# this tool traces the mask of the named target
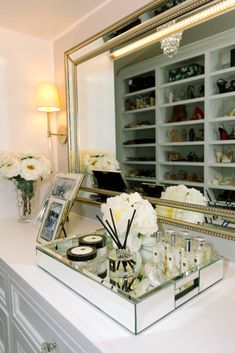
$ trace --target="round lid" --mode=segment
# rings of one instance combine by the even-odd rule
[[[67,257],[69,260],[76,261],[86,261],[94,259],[97,255],[97,253],[96,248],[95,248],[91,246],[74,246],[76,247],[72,247],[67,250]]]
[[[88,245],[93,246],[97,249],[101,248],[106,246],[106,237],[102,235],[92,234],[90,235],[86,235],[79,238],[79,245]]]

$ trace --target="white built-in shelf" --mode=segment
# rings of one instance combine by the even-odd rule
[[[231,121],[235,123],[235,116],[222,116],[224,117],[219,117],[213,118],[207,121],[210,123],[221,122],[227,122]]]
[[[126,98],[134,96],[143,94],[155,91],[156,87],[150,87],[152,88],[148,88],[132,92],[123,94],[123,98]]]
[[[230,139],[228,140],[214,140],[210,142],[210,145],[234,145],[235,141],[235,139]]]
[[[149,182],[155,182],[156,180],[156,178],[152,178],[142,177],[138,176],[140,177],[126,177],[124,178],[128,181],[134,181]]]
[[[187,141],[184,141],[180,142],[171,142],[159,143],[159,146],[163,147],[172,146],[197,146],[204,145],[204,141],[191,141],[193,142]]]
[[[218,94],[215,94],[210,96],[209,99],[227,99],[231,98],[235,96],[235,91],[230,92]]]
[[[152,129],[156,128],[156,125],[152,124],[154,125],[145,125],[139,126],[128,128],[123,128],[123,131],[127,132],[128,131],[134,131],[143,130]]]
[[[220,69],[212,72],[208,75],[213,76],[220,75],[230,73],[235,73],[235,67],[227,67],[229,68]]]
[[[168,82],[163,84],[158,87],[160,88],[168,88],[172,86],[187,84],[191,84],[191,82],[200,81],[204,80],[205,76],[203,73],[202,75],[194,76],[193,77],[180,80],[177,80],[172,82]]]
[[[139,161],[137,160],[133,161],[135,160],[128,161],[130,160],[126,160],[122,163],[129,165],[133,164],[134,165],[138,164],[139,165],[156,165],[156,162],[154,161]]]
[[[208,184],[208,187],[211,188],[215,189],[230,190],[235,190],[235,186],[230,184]]]
[[[191,120],[176,122],[172,122],[159,124],[159,127],[174,127],[178,126],[176,127],[191,125],[189,126],[193,125],[197,125],[202,124],[200,125],[204,124],[204,119],[199,119],[201,120]]]
[[[202,167],[204,166],[204,162],[198,162],[182,161],[163,161],[158,163],[161,165],[167,165],[178,166],[176,165],[181,166],[189,167],[196,166],[202,166]]]
[[[215,163],[211,162],[213,163],[208,163],[208,167],[212,167],[227,168],[235,168],[235,163],[219,163],[213,162]]]
[[[193,104],[195,103],[202,102],[206,99],[203,97],[197,97],[193,99],[191,99],[183,100],[175,102],[169,103],[160,104],[159,107],[162,108],[174,106],[181,105]]]
[[[127,148],[136,147],[134,148],[138,147],[136,148],[147,147],[155,147],[156,145],[156,143],[151,143],[147,144],[147,143],[145,144],[133,144],[123,145],[124,148]]]
[[[154,106],[150,106],[152,107],[148,107],[139,109],[134,109],[126,111],[124,111],[124,114],[129,114],[138,113],[142,113],[148,111],[154,111],[156,107]]]
[[[117,146],[118,156],[123,172],[127,174],[129,169],[139,165],[139,168],[157,168],[156,178],[129,177],[127,180],[144,182],[143,181],[154,182],[169,185],[185,184],[189,187],[196,187],[205,192],[208,189],[235,190],[235,185],[219,185],[211,183],[216,173],[225,176],[235,173],[235,139],[219,140],[219,134],[216,133],[220,124],[224,123],[228,133],[235,127],[235,116],[230,116],[230,112],[235,108],[235,91],[220,94],[216,83],[219,78],[227,80],[229,86],[231,80],[235,79],[235,67],[222,67],[221,58],[229,55],[230,48],[234,48],[234,37],[225,33],[218,39],[201,41],[181,48],[181,52],[169,61],[163,55],[122,69],[117,76],[117,103],[118,111],[116,123],[119,141],[131,140],[152,138],[157,142],[153,143],[122,145]],[[169,70],[182,67],[186,64],[196,63],[204,64],[204,74],[185,79],[168,82]],[[123,94],[126,87],[126,80],[132,77],[142,77],[146,70],[155,74],[155,86],[150,88]],[[129,97],[136,97],[140,95],[150,96],[151,92],[156,92],[156,106],[133,110],[125,111],[125,99]],[[177,97],[177,91],[186,90],[190,85],[194,86],[196,96],[199,85],[205,85],[205,96],[173,102],[168,101],[169,90]],[[168,170],[178,175],[179,170],[185,171],[189,174],[198,171],[204,176],[204,182],[192,182],[185,180],[168,180],[164,178],[164,173]],[[205,137],[204,141],[190,141],[174,142],[170,139],[169,132],[175,129],[178,135],[183,137],[183,130],[187,131],[187,139],[189,139],[189,132],[192,127],[197,137],[203,128]],[[192,152],[199,156],[205,155],[204,162],[176,161],[168,161],[166,151],[173,151],[180,152],[186,159],[188,154]],[[187,120],[177,122],[169,121],[173,108],[182,105],[188,113]],[[216,163],[215,152],[219,151],[224,153],[230,149],[233,153],[233,163]],[[205,115],[204,119],[198,120],[189,120],[197,106],[201,108]],[[138,126],[144,119],[151,121],[155,125]],[[138,161],[140,157],[152,158],[156,157],[154,161]],[[136,126],[125,128],[128,122]],[[131,161],[127,160],[127,156],[136,159]]]
[[[160,183],[163,184],[171,184],[171,185],[173,184],[177,185],[182,184],[189,186],[196,187],[204,187],[204,184],[203,183],[191,182],[190,182],[186,180],[169,180],[164,179],[160,180]]]

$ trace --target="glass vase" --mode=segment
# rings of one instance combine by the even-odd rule
[[[34,204],[36,189],[36,181],[28,180],[26,180],[22,178],[16,178],[18,179],[14,179],[16,191],[17,202],[18,218],[18,222],[23,223],[27,223],[31,221],[33,216]]]
[[[139,267],[138,258],[139,258],[138,253],[133,252],[126,248],[124,249],[114,249],[110,251],[108,255],[109,265],[109,272],[110,282],[119,288],[127,292],[131,291],[131,287],[138,274]]]

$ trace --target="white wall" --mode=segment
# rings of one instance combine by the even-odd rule
[[[87,16],[76,24],[73,28],[57,40],[55,41],[54,46],[55,68],[56,81],[63,96],[63,106],[64,108],[58,115],[59,124],[66,122],[64,82],[64,52],[69,49],[87,39],[128,15],[132,12],[152,1],[148,0],[137,0],[133,1],[117,0],[111,0],[104,3],[104,6],[100,7],[89,16]],[[58,169],[62,171],[67,169],[67,149],[65,145],[58,145]]]
[[[36,87],[39,82],[48,81],[54,81],[53,43],[46,40],[40,39],[2,28],[0,28],[0,117],[0,150],[15,150],[36,149],[47,154],[46,117],[45,113],[36,111]],[[15,215],[16,211],[14,189],[11,181],[7,181],[0,177],[0,213],[1,217]]]

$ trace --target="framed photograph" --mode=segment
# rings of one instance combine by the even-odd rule
[[[37,239],[38,242],[42,243],[51,241],[59,237],[62,229],[62,226],[66,217],[68,209],[68,201],[64,200],[58,198],[50,197],[46,210]]]
[[[57,173],[54,178],[52,183],[49,188],[44,199],[39,213],[36,220],[35,225],[39,228],[44,218],[47,208],[50,197],[53,197],[67,201],[68,201],[69,205],[68,213],[71,208],[73,204],[79,189],[83,180],[84,176],[83,174],[69,173]]]

